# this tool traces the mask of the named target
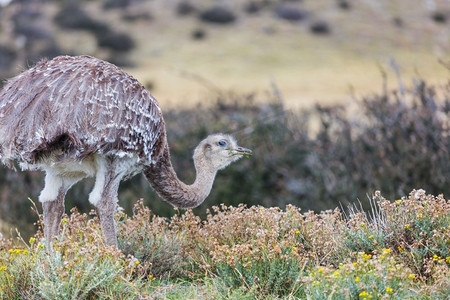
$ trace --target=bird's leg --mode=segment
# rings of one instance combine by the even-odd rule
[[[114,160],[106,158],[97,158],[96,162],[97,166],[96,181],[93,189],[89,196],[89,200],[96,208],[100,221],[106,244],[118,247],[117,238],[117,232],[114,217],[118,200],[118,187],[123,176],[116,172],[115,164]]]
[[[57,200],[43,202],[44,228],[44,235],[47,249],[49,249],[53,238],[59,234],[59,227],[62,217],[64,213],[64,200],[65,192],[61,187],[58,192]]]
[[[102,199],[97,206],[97,212],[99,216],[102,229],[105,239],[106,244],[112,246],[118,246],[117,237],[117,233],[116,226],[114,218],[114,213],[116,209],[116,205],[117,201],[111,197],[105,196],[107,197],[102,197]]]
[[[71,186],[82,178],[75,177],[73,178],[67,177],[63,178],[50,170],[46,172],[45,182],[45,186],[40,195],[39,199],[43,206],[44,224],[44,236],[48,250],[53,239],[53,238],[59,234],[59,227],[64,211],[64,199],[67,191]]]

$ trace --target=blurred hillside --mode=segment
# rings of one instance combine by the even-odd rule
[[[389,88],[398,87],[398,74],[406,83],[413,77],[421,77],[434,84],[444,84],[446,71],[438,60],[448,61],[450,57],[450,2],[446,0],[416,0],[412,6],[409,0],[376,1],[332,0],[246,0],[230,1],[184,0],[103,0],[92,1],[5,0],[1,10],[0,57],[0,77],[4,78],[12,76],[41,58],[64,54],[89,54],[111,61],[125,68],[148,87],[163,105],[195,104],[217,90],[231,90],[237,92],[265,91],[272,81],[277,83],[289,106],[309,106],[314,102],[331,103],[347,101],[350,94],[366,95],[378,90],[382,84],[382,73],[386,72]]]

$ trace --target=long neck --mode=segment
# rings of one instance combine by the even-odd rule
[[[187,185],[179,180],[172,166],[168,147],[166,146],[164,149],[160,159],[154,164],[144,169],[143,172],[150,184],[162,199],[168,202],[175,207],[180,208],[193,208],[201,204],[206,198],[210,192],[215,178],[216,172],[203,167],[200,165],[196,164],[196,179],[192,185]]]

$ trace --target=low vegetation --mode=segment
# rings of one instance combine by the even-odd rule
[[[413,190],[409,196],[389,202],[376,192],[371,199],[372,208],[367,214],[352,205],[344,212],[338,209],[315,213],[310,211],[302,213],[298,207],[288,206],[285,210],[258,206],[214,207],[203,221],[191,211],[167,219],[156,216],[139,201],[134,208],[134,214],[130,217],[122,213],[117,214],[121,251],[105,246],[97,217],[78,213],[75,209],[61,221],[61,234],[49,251],[45,249],[41,229],[27,241],[0,239],[0,298],[5,299],[215,299],[427,299],[446,299],[450,290],[450,201],[438,196],[426,195],[423,190]]]

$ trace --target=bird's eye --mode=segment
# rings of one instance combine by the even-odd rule
[[[223,147],[224,146],[228,145],[227,144],[227,142],[223,140],[222,140],[218,142],[218,145]]]

